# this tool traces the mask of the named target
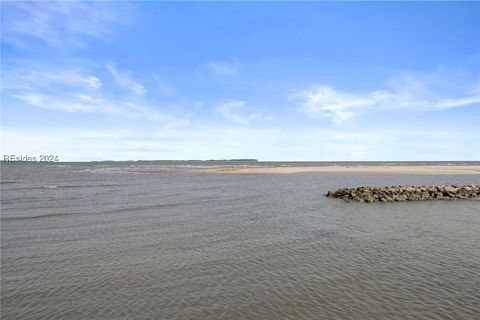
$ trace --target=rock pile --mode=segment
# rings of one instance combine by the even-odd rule
[[[366,203],[381,202],[392,202],[438,200],[476,199],[480,200],[480,185],[468,185],[462,186],[451,185],[447,186],[401,186],[379,187],[374,187],[364,186],[356,188],[344,188],[327,192],[326,197],[340,198],[346,201],[368,202]]]

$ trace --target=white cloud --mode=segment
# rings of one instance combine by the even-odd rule
[[[146,91],[145,87],[143,85],[136,81],[132,79],[130,74],[128,72],[122,71],[117,70],[112,64],[110,64],[106,67],[115,78],[118,84],[133,92],[136,95],[142,96],[145,95]]]
[[[295,91],[289,96],[290,100],[298,101],[300,110],[312,118],[332,118],[335,123],[341,123],[357,115],[371,110],[407,108],[417,110],[437,110],[480,104],[480,91],[478,87],[465,80],[448,79],[448,76],[436,74],[418,75],[403,74],[390,79],[387,90],[381,90],[365,93],[358,93],[341,91],[327,85],[313,85],[307,88]]]
[[[148,105],[121,99],[110,100],[99,94],[94,96],[83,93],[70,92],[63,94],[49,94],[34,92],[24,92],[12,96],[31,106],[46,109],[69,113],[90,113],[107,114],[133,120],[151,121],[174,126],[181,124],[186,124],[190,122],[188,114],[173,114],[159,111],[157,106]]]
[[[220,105],[216,108],[216,111],[225,118],[234,122],[242,124],[248,124],[250,120],[249,118],[241,115],[235,112],[235,110],[237,110],[245,106],[245,102],[243,101],[236,100],[232,101],[226,102]]]
[[[206,64],[207,69],[212,73],[218,76],[227,77],[229,77],[238,75],[239,71],[239,64],[237,60],[235,60],[232,62],[218,61],[214,61],[212,60]]]
[[[41,93],[27,92],[13,96],[35,107],[71,113],[80,112],[92,113],[97,112],[97,113],[120,114],[122,113],[122,109],[111,104],[99,98],[97,98],[83,94],[60,95],[43,94]]]
[[[292,99],[297,99],[301,100],[301,110],[307,114],[310,118],[319,118],[327,116],[332,116],[334,121],[338,123],[342,122],[354,116],[357,109],[363,107],[367,107],[375,105],[384,101],[390,98],[390,94],[386,92],[375,92],[365,95],[361,95],[339,91],[336,90],[329,86],[312,86],[312,87],[302,90],[296,92],[289,97]]]
[[[246,102],[241,100],[232,100],[219,104],[215,110],[224,118],[237,123],[245,125],[249,124],[252,119],[259,118],[264,118],[262,114],[262,110],[258,109],[247,108]],[[243,115],[241,112],[243,109]],[[246,110],[247,114],[244,114]]]
[[[388,107],[393,109],[398,108],[409,108],[419,110],[438,110],[471,105],[480,103],[480,88],[478,84],[480,82],[480,78],[467,79],[463,76],[457,75],[455,69],[442,70],[428,74],[401,74],[394,77],[388,82],[391,92],[391,96]]]
[[[101,2],[57,1],[52,2],[48,1],[31,2],[21,1],[15,2],[2,2],[2,8],[5,12],[2,16],[2,36],[3,40],[15,45],[28,46],[28,40],[23,37],[35,38],[54,46],[72,45],[79,46],[84,46],[83,36],[105,40],[114,35],[116,27],[123,24],[129,23],[133,16],[131,6],[127,4],[119,4],[113,7]]]
[[[448,108],[459,107],[476,104],[480,103],[480,94],[476,95],[473,95],[469,97],[464,98],[452,99],[448,99],[441,101],[438,102],[438,107],[443,108]]]
[[[22,93],[24,94],[15,95],[13,96],[32,106],[66,112],[74,112],[78,111],[85,112],[91,112],[96,111],[96,107],[92,106],[92,104],[81,103],[80,99],[76,101],[69,101],[49,95],[42,94],[36,93]]]
[[[112,115],[127,119],[150,121],[162,123],[168,123],[174,126],[181,123],[188,123],[190,119],[190,114],[182,113],[181,109],[165,111],[158,105],[144,102],[143,96],[146,92],[144,87],[130,78],[130,73],[117,71],[113,66],[109,66],[110,71],[114,77],[114,83],[121,87],[119,91],[115,85],[108,85],[109,77],[100,77],[88,70],[80,67],[67,69],[63,69],[53,66],[30,64],[23,60],[21,68],[10,66],[3,73],[4,80],[2,86],[3,96],[13,98],[28,106],[68,113],[95,113]],[[26,63],[30,68],[25,67]]]
[[[3,77],[2,89],[31,89],[34,87],[41,87],[53,89],[51,87],[60,86],[79,87],[83,89],[98,89],[102,87],[102,82],[100,79],[89,72],[80,68],[67,69],[61,70],[53,70],[50,68],[41,68],[37,70],[30,68],[19,68],[15,69],[2,67]]]

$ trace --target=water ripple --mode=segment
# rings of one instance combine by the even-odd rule
[[[80,164],[57,168],[43,167],[29,174],[15,171],[14,165],[2,168],[2,180],[11,181],[22,174],[25,180],[2,186],[2,241],[1,314],[4,319],[327,319],[478,319],[480,300],[480,251],[478,243],[479,204],[470,202],[429,203],[395,203],[383,206],[341,203],[321,196],[325,191],[343,185],[368,184],[373,181],[387,185],[402,184],[442,184],[444,177],[341,175],[320,174],[243,176],[184,173],[161,175],[162,169],[133,167],[130,171],[144,172],[155,171],[157,175],[141,175],[118,168],[109,171],[100,166],[96,172],[121,172],[125,174],[104,175],[96,188],[14,189],[32,183],[30,176],[35,174],[37,186],[83,185],[91,178]],[[448,182],[462,184],[467,177],[454,177]]]

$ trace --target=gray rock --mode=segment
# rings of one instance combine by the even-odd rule
[[[480,185],[471,185],[461,186],[451,185],[449,186],[403,186],[375,187],[363,186],[355,188],[344,188],[336,190],[332,190],[327,192],[326,196],[336,198],[340,198],[346,201],[351,201],[372,203],[377,202],[410,201],[441,200],[472,199],[480,200]]]

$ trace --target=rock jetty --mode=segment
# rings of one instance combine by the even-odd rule
[[[375,187],[365,186],[354,188],[346,188],[330,191],[325,195],[328,197],[339,198],[348,201],[353,201],[370,203],[379,202],[394,202],[415,201],[438,200],[476,199],[480,201],[480,185],[467,185],[463,186],[451,185],[446,186],[403,186]]]

